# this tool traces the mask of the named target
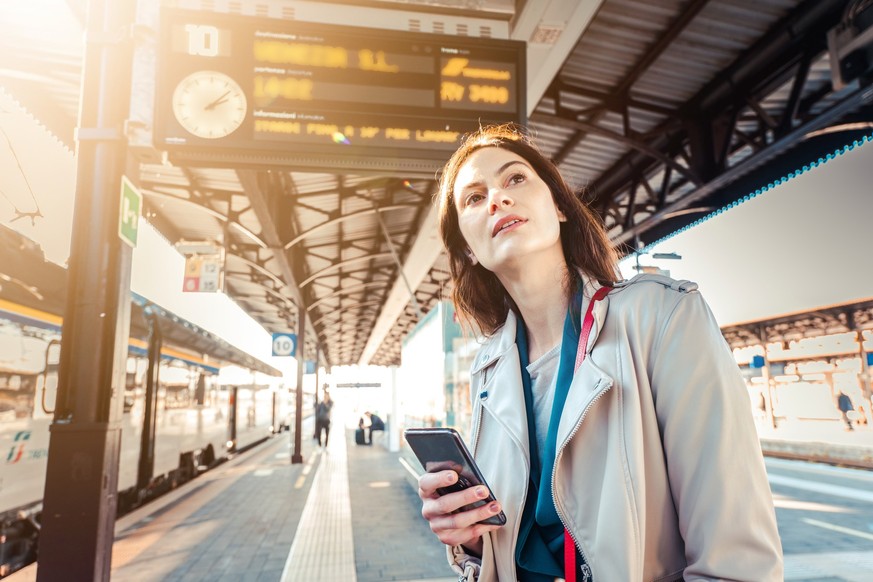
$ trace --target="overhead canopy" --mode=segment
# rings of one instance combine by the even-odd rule
[[[804,339],[851,332],[873,330],[873,299],[856,302],[822,307],[814,310],[782,315],[777,317],[740,323],[723,328],[722,331],[732,348],[741,348],[772,343],[797,341]]]
[[[290,1],[262,3],[179,2],[183,8],[232,11],[289,21],[320,21],[430,33],[516,39],[527,43],[527,114],[539,143],[604,218],[611,238],[624,251],[655,241],[871,131],[870,90],[858,79],[836,84],[828,59],[827,32],[855,17],[859,3],[842,0],[593,0],[513,1],[351,0],[317,3]],[[435,176],[294,167],[251,156],[237,165],[173,157],[170,166],[145,148],[135,149],[142,162],[137,180],[146,197],[145,215],[171,242],[216,239],[227,248],[227,292],[269,331],[295,330],[298,313],[307,313],[306,358],[314,357],[316,343],[328,364],[398,364],[401,338],[449,289],[448,267],[439,247],[431,201],[436,189]],[[83,0],[40,0],[40,19],[0,6],[0,85],[60,139],[72,148],[81,68]],[[146,47],[155,37],[144,33],[138,39]],[[135,91],[135,105],[149,102]]]

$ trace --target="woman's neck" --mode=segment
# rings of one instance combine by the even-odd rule
[[[529,361],[533,362],[561,342],[568,301],[567,287],[569,279],[567,266],[563,262],[559,265],[544,270],[532,264],[525,272],[499,278],[521,313],[526,328],[529,352]]]

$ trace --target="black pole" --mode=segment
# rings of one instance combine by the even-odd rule
[[[319,399],[319,372],[320,350],[320,344],[317,344],[316,347],[315,370],[315,386],[314,395],[313,410],[317,410]],[[315,430],[314,435],[314,439],[318,439],[318,432],[319,428],[317,424],[314,422]]]
[[[149,325],[148,348],[148,362],[144,400],[143,425],[140,442],[140,452],[137,477],[137,491],[146,491],[154,475],[156,429],[158,396],[160,377],[160,352],[162,345],[162,336],[158,316],[147,306],[144,313]]]
[[[129,113],[132,54],[131,32],[136,6],[134,0],[90,0],[88,13],[79,118],[77,182],[66,300],[62,335],[57,407],[51,428],[39,552],[37,578],[40,582],[63,580],[109,580],[117,501],[117,485],[126,362],[130,320],[130,277],[131,249],[118,238],[121,182],[127,155],[123,129]]]
[[[305,317],[305,311],[302,306],[298,306],[297,355],[297,370],[296,377],[297,381],[296,392],[296,409],[295,420],[294,443],[292,458],[292,464],[298,464],[303,462],[301,450],[302,411],[303,393],[303,375],[305,363],[304,349]]]

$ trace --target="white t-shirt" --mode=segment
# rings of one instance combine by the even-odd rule
[[[531,378],[531,387],[536,431],[537,457],[542,467],[542,452],[545,446],[554,398],[561,345],[560,343],[526,367]]]

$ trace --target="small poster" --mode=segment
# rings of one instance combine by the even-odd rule
[[[221,259],[219,255],[212,256],[202,255],[194,255],[186,257],[186,262],[183,288],[183,292],[217,292],[221,290]]]

